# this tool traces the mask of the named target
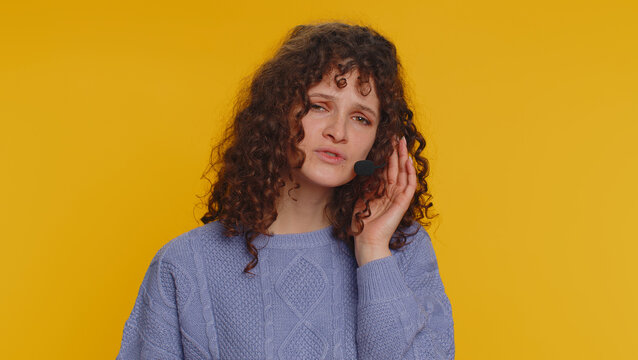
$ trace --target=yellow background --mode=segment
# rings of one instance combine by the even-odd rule
[[[170,239],[198,225],[197,197],[207,184],[199,178],[206,165],[211,146],[241,84],[276,47],[288,29],[299,23],[336,19],[372,25],[397,44],[422,130],[426,135],[432,167],[430,181],[436,210],[441,214],[431,232],[445,286],[454,310],[457,359],[638,359],[638,300],[637,159],[638,111],[637,6],[635,1],[363,1],[308,2],[284,1],[246,3],[206,1],[113,2],[23,1],[0,5],[1,230],[2,234],[1,357],[7,359],[113,359],[119,349],[124,323],[131,310],[146,268],[156,251]]]

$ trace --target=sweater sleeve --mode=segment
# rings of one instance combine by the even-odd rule
[[[183,359],[183,353],[178,318],[175,285],[173,279],[166,270],[171,265],[163,261],[164,247],[155,256],[148,269],[139,290],[134,307],[124,327],[120,351],[116,360],[143,359]]]
[[[357,317],[357,350],[359,359],[454,359],[455,353],[453,321],[450,302],[446,294],[439,274],[437,262],[429,235],[421,226],[412,239],[412,243],[405,246],[405,252],[369,262],[357,269],[358,298]],[[398,256],[405,256],[406,269],[402,272],[398,260]]]

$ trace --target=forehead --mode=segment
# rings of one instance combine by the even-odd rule
[[[343,92],[347,92],[355,96],[359,101],[364,102],[376,109],[379,109],[379,101],[376,92],[374,79],[371,75],[366,79],[361,79],[359,71],[355,68],[341,76],[338,71],[334,69],[325,74],[319,83],[315,84],[308,89],[308,93],[311,94],[313,90],[320,90],[325,93],[335,96]]]

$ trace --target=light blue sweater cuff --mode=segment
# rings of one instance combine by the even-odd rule
[[[395,256],[387,256],[387,257],[371,261],[358,268],[357,269],[358,299],[358,306],[363,307],[368,305],[402,297],[409,295],[411,291],[407,284],[404,276],[400,270]]]

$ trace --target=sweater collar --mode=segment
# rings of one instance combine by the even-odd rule
[[[269,248],[290,249],[297,249],[317,247],[332,243],[339,240],[332,235],[333,227],[329,226],[321,229],[309,232],[288,234],[260,235],[253,240],[253,244],[259,249],[265,247]]]

